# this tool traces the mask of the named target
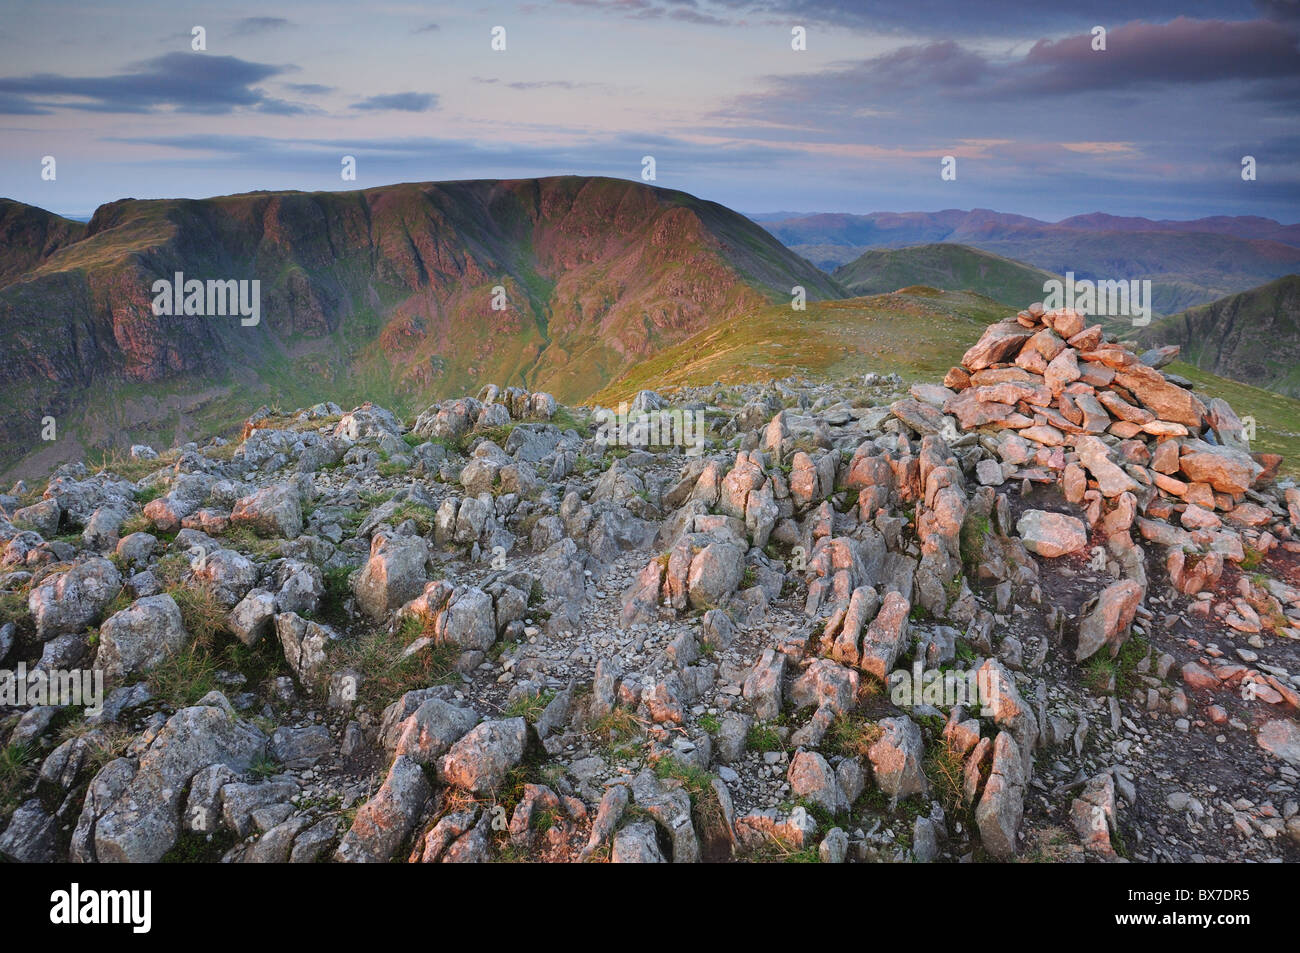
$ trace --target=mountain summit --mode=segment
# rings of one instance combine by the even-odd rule
[[[0,265],[0,349],[10,357],[1,371],[11,421],[2,448],[10,459],[34,450],[43,416],[53,416],[62,432],[88,447],[120,442],[125,432],[170,439],[241,418],[263,401],[289,402],[326,390],[344,400],[368,395],[405,409],[492,380],[546,388],[564,399],[582,399],[655,350],[754,306],[790,297],[796,284],[812,299],[843,296],[837,284],[748,219],[716,204],[679,192],[608,178],[560,177],[522,180],[403,184],[343,193],[261,192],[199,200],[122,200],[100,207],[86,227],[13,202],[0,209],[6,242]],[[177,275],[202,282],[259,281],[262,320],[252,327],[229,315],[156,316],[154,283]]]

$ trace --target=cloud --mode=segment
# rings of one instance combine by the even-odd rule
[[[237,21],[232,31],[233,36],[249,36],[276,30],[291,25],[289,20],[278,17],[248,17]]]
[[[419,27],[412,31],[413,34],[420,34],[440,31],[441,27],[438,23],[431,22]]]
[[[437,106],[439,97],[435,94],[410,92],[372,96],[352,105],[352,109],[368,111],[385,111],[392,110],[410,112],[422,112],[431,110]]]
[[[1273,19],[1237,22],[1180,18],[1159,25],[1140,21],[1121,25],[1108,33],[1106,51],[1093,51],[1089,34],[1038,41],[1019,63],[1011,64],[998,88],[1001,95],[1045,95],[1134,88],[1163,83],[1201,84],[1232,80],[1300,79],[1300,37],[1293,26]]]
[[[180,112],[224,115],[242,107],[283,114],[305,108],[271,98],[254,84],[292,71],[294,67],[254,63],[231,56],[219,56],[197,52],[175,52],[130,66],[126,72],[104,77],[77,77],[48,73],[14,77],[0,77],[0,105],[7,103],[9,112],[22,109],[48,112],[56,108],[113,113],[148,113],[170,108]]]
[[[319,84],[307,83],[286,83],[285,87],[300,95],[324,95],[334,91],[336,87]]]

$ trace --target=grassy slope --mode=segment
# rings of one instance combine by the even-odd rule
[[[1280,453],[1285,457],[1281,472],[1300,477],[1300,399],[1288,397],[1215,375],[1180,361],[1175,361],[1166,370],[1187,378],[1195,383],[1197,392],[1225,399],[1239,416],[1255,416],[1257,425],[1256,439],[1252,443],[1252,449],[1262,452]]]
[[[787,376],[836,378],[868,372],[899,373],[905,380],[937,383],[990,323],[1007,315],[1008,308],[979,295],[912,287],[898,293],[812,304],[803,313],[776,306],[719,324],[639,364],[593,398],[607,407],[632,398],[639,389],[671,390],[678,387],[761,382]],[[1300,401],[1223,378],[1177,361],[1168,369],[1193,381],[1199,393],[1225,398],[1239,415],[1253,415],[1257,422],[1256,450],[1283,454],[1282,472],[1300,477]]]
[[[639,389],[753,382],[792,375],[838,377],[869,372],[898,373],[908,380],[939,381],[989,323],[1007,316],[1008,308],[980,295],[917,287],[882,295],[810,304],[803,313],[778,304],[722,322],[642,362],[595,396],[597,401],[608,404],[631,398]]]
[[[963,290],[972,291],[998,301],[1023,306],[1042,299],[1044,282],[1060,277],[1023,263],[959,244],[934,243],[898,249],[874,249],[836,270],[833,276],[849,290],[860,295],[882,294],[907,286],[924,285],[945,290]]]

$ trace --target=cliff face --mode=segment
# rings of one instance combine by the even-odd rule
[[[1181,359],[1218,375],[1290,396],[1300,396],[1300,275],[1289,275],[1266,284],[1186,311],[1155,323],[1140,336],[1147,344],[1177,344],[1181,346]]]
[[[637,360],[716,321],[790,294],[791,286],[803,285],[811,299],[841,296],[840,286],[741,215],[688,195],[620,180],[564,177],[533,180],[406,184],[346,193],[258,193],[202,200],[118,201],[100,208],[86,227],[10,202],[0,212],[8,240],[0,268],[0,383],[12,423],[0,443],[9,458],[30,452],[46,413],[78,431],[83,442],[106,444],[126,437],[125,424],[148,425],[150,414],[175,414],[174,400],[202,393],[209,411],[236,419],[263,401],[371,395],[408,407],[487,382],[528,384],[576,401],[594,392]],[[153,284],[178,272],[187,279],[260,282],[260,322],[246,327],[237,316],[153,315]]]

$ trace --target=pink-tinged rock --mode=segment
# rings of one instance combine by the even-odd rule
[[[1196,662],[1188,662],[1183,665],[1181,671],[1184,682],[1191,688],[1195,690],[1214,690],[1218,688],[1220,683],[1218,677]]]
[[[1158,437],[1181,436],[1188,436],[1188,429],[1182,424],[1161,420],[1153,420],[1143,425],[1142,429],[1146,433]]]
[[[1205,589],[1214,587],[1220,579],[1224,566],[1224,559],[1221,553],[1213,552],[1202,555],[1198,554],[1188,555],[1180,548],[1171,548],[1166,558],[1166,566],[1171,582],[1178,591],[1186,595],[1193,595]]]
[[[1268,510],[1261,506],[1251,503],[1241,503],[1226,514],[1230,520],[1249,526],[1261,526],[1271,521],[1272,515]]]
[[[1051,394],[1045,385],[1033,386],[1017,382],[1004,382],[999,384],[979,386],[972,389],[972,393],[980,400],[1014,404],[1022,400],[1032,405],[1043,406],[1050,404]]]
[[[1181,497],[1185,495],[1188,489],[1188,485],[1184,482],[1156,471],[1153,476],[1154,482],[1157,487],[1164,492],[1176,496]]]
[[[1300,767],[1300,725],[1289,719],[1278,718],[1268,721],[1259,730],[1256,737],[1258,745],[1266,751],[1293,766]]]
[[[1079,312],[1070,308],[1061,308],[1044,314],[1044,321],[1063,337],[1067,339],[1079,333],[1084,329],[1085,323],[1084,316]]]
[[[1143,587],[1136,581],[1125,579],[1108,586],[1100,593],[1096,607],[1080,624],[1076,660],[1081,661],[1090,657],[1105,645],[1109,645],[1113,658],[1127,637],[1128,631],[1143,595]]]
[[[1116,382],[1128,390],[1149,410],[1162,419],[1177,422],[1199,430],[1204,421],[1205,407],[1194,393],[1168,381],[1159,371],[1143,365],[1139,365],[1117,373]]]
[[[1181,470],[1193,481],[1209,483],[1215,490],[1236,494],[1244,493],[1253,483],[1263,468],[1245,452],[1223,447],[1217,447],[1209,450],[1184,453],[1180,460]]]
[[[1223,522],[1212,512],[1194,504],[1189,503],[1181,515],[1180,521],[1182,525],[1191,530],[1202,529],[1212,529],[1219,528]]]
[[[1045,425],[1036,425],[1020,430],[1020,435],[1026,439],[1048,446],[1061,446],[1065,441],[1064,435],[1059,429]]]
[[[1070,463],[1065,468],[1062,481],[1064,494],[1067,501],[1073,504],[1077,505],[1082,503],[1087,487],[1087,478],[1083,467],[1076,463]]]
[[[1079,379],[1080,373],[1076,356],[1076,352],[1072,349],[1065,349],[1050,361],[1044,377],[1047,385],[1055,396],[1068,384]]]
[[[1025,346],[1015,360],[1015,365],[1033,373],[1041,375],[1047,370],[1048,362],[1039,351]]]
[[[1082,414],[1081,426],[1087,431],[1093,433],[1103,433],[1111,423],[1111,418],[1099,400],[1092,394],[1079,394],[1074,399],[1074,403]]]
[[[883,682],[887,679],[901,650],[908,628],[908,616],[912,606],[908,600],[895,590],[886,594],[878,612],[863,634],[859,668],[874,675]]]
[[[990,367],[971,374],[970,379],[971,386],[989,386],[1007,382],[1026,384],[1030,386],[1041,386],[1043,382],[1039,374],[1032,373],[1017,367]]]
[[[1166,474],[1173,474],[1179,471],[1179,457],[1181,450],[1181,444],[1176,440],[1162,440],[1157,444],[1152,457],[1151,465],[1154,470]]]
[[[1111,391],[1099,391],[1097,395],[1099,400],[1113,416],[1121,420],[1143,425],[1155,419],[1154,415],[1150,412],[1132,405]]]
[[[1013,318],[989,326],[976,344],[969,349],[962,358],[961,364],[972,372],[1012,358],[1032,335]]]
[[[1114,497],[1124,492],[1138,490],[1138,485],[1133,479],[1111,460],[1109,450],[1099,438],[1092,436],[1076,438],[1075,447],[1081,462],[1097,481],[1103,496]]]
[[[1101,324],[1095,324],[1084,329],[1067,339],[1067,344],[1081,352],[1093,351],[1101,342],[1104,334]]]
[[[1051,328],[1045,328],[1035,334],[1027,343],[1025,348],[1037,351],[1045,360],[1050,362],[1065,349],[1065,343]]]
[[[962,429],[967,430],[1001,420],[1010,415],[1014,409],[1013,404],[1001,402],[982,396],[980,392],[988,389],[972,387],[947,400],[943,408],[944,412],[955,415]]]
[[[1096,388],[1108,387],[1113,381],[1116,373],[1113,369],[1099,363],[1083,360],[1080,364],[1081,377],[1080,381]]]
[[[1055,558],[1083,549],[1087,543],[1087,531],[1082,521],[1069,515],[1038,510],[1026,510],[1017,521],[1016,530],[1028,550],[1046,558]]]

